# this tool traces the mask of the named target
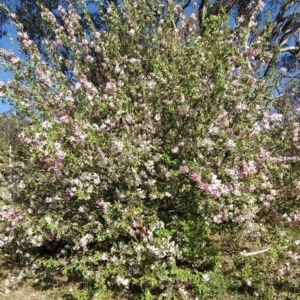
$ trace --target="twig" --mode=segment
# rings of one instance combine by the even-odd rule
[[[243,256],[252,256],[258,254],[260,254],[266,252],[270,250],[270,248],[265,248],[267,249],[263,249],[258,251],[245,253],[246,252],[241,252],[239,253]]]
[[[252,252],[240,252],[241,255],[246,257],[248,256],[252,256],[258,254],[264,253],[269,251],[271,248],[270,247],[260,250]],[[285,249],[289,247],[285,246],[282,248]]]

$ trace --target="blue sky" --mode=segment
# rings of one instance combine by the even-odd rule
[[[0,48],[11,51],[15,54],[18,54],[19,44],[18,46],[17,38],[17,34],[16,29],[12,26],[8,24],[5,24],[5,28],[3,28],[7,31],[7,35],[1,38],[0,43]],[[10,72],[5,72],[3,66],[2,67],[0,63],[0,81],[5,81],[11,79],[13,79],[13,74]],[[3,104],[0,97],[0,113],[7,111],[13,107],[7,104]]]

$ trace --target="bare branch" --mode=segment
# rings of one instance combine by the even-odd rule
[[[265,248],[267,249],[258,250],[260,251],[250,252],[246,252],[248,253],[242,252],[240,253],[241,255],[247,257],[247,256],[251,256],[267,252],[271,249],[269,248]]]
[[[287,10],[292,7],[295,3],[297,1],[293,0],[287,0],[282,6],[280,10],[275,18],[273,22],[274,22],[275,26],[283,21],[284,21],[283,17]]]
[[[183,10],[184,10],[191,4],[191,0],[188,0],[183,6]]]
[[[299,31],[300,33],[300,26],[294,29],[294,30],[287,33],[283,35],[279,42],[277,43],[281,46],[286,44],[290,38],[297,34]]]
[[[292,52],[292,53],[296,52],[300,50],[300,47],[293,46],[289,47],[281,48],[280,51],[281,53],[286,52]]]
[[[269,247],[261,250],[260,250],[252,252],[245,252],[247,253],[243,252],[241,252],[239,253],[243,256],[247,256],[245,257],[250,256],[251,256],[267,252],[272,248]],[[284,247],[282,248],[285,249],[288,247],[286,246]]]

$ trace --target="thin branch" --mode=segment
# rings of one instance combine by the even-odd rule
[[[295,35],[299,32],[300,32],[300,26],[298,27],[297,27],[293,30],[283,35],[283,36],[281,40],[278,44],[281,46],[287,43],[289,39]]]
[[[300,50],[300,47],[293,46],[289,47],[281,48],[280,50],[281,54],[283,52],[296,52]]]
[[[271,248],[269,247],[261,250],[260,250],[252,252],[240,252],[240,255],[245,256],[245,257],[252,256],[263,253],[268,252]],[[282,248],[285,249],[289,247],[285,246]]]
[[[246,252],[240,252],[241,255],[247,257],[247,256],[251,256],[267,252],[271,249],[270,248],[266,248],[261,250],[253,252],[249,252],[245,253]]]
[[[184,10],[191,4],[191,0],[188,0],[183,6],[183,10]]]

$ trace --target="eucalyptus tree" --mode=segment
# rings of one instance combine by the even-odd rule
[[[255,45],[260,42],[260,38],[267,30],[269,33],[269,39],[265,41],[266,49],[270,54],[270,60],[266,62],[266,66],[263,71],[263,74],[269,72],[272,66],[287,68],[289,72],[297,73],[300,54],[300,42],[299,38],[300,24],[300,0],[266,0],[264,4],[261,0],[257,1],[246,0],[186,0],[182,1],[176,0],[147,0],[146,3],[149,9],[157,17],[157,21],[166,14],[170,5],[174,2],[182,5],[182,11],[179,11],[174,26],[179,26],[181,18],[192,13],[195,14],[198,20],[198,28],[200,32],[206,31],[203,25],[203,20],[224,11],[228,14],[233,32],[239,30],[235,26],[238,20],[243,20],[245,26],[251,25],[248,42],[249,52],[249,65],[252,67],[256,65],[256,59],[260,54],[255,51]],[[49,40],[53,39],[54,33],[45,25],[41,15],[41,8],[45,7],[58,16],[57,9],[58,5],[67,6],[71,4],[77,9],[79,15],[83,13],[85,4],[87,6],[94,26],[98,30],[107,30],[107,25],[102,16],[104,15],[111,4],[120,5],[123,1],[113,0],[46,0],[42,1],[32,0],[4,0],[4,3],[10,12],[15,13],[19,22],[23,25],[30,38],[38,44],[42,53],[43,51],[43,45],[42,41],[45,39]],[[7,13],[3,8],[0,11],[0,22],[2,29],[0,32],[0,36],[7,33],[8,29],[2,26],[9,20]],[[259,14],[254,14],[255,4],[258,2],[261,8],[263,8]],[[154,3],[161,3],[159,10]],[[68,50],[65,49],[64,57],[67,57]],[[88,24],[86,24],[86,29],[88,32]]]

